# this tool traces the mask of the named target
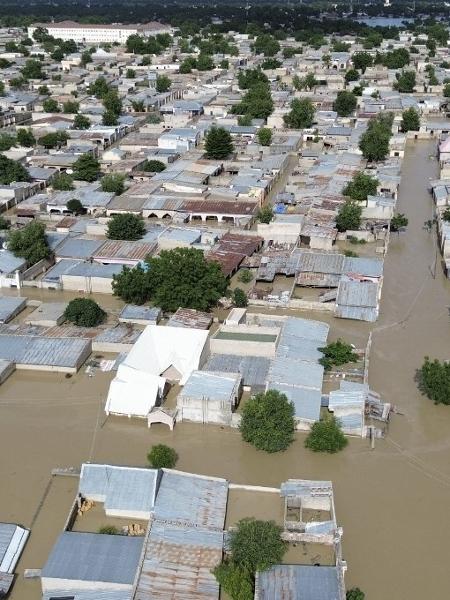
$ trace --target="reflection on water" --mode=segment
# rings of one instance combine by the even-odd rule
[[[450,286],[439,269],[434,280],[429,269],[435,255],[435,240],[421,227],[433,208],[426,188],[429,177],[436,177],[437,164],[427,158],[436,150],[433,142],[414,142],[408,148],[403,170],[398,210],[408,215],[410,223],[407,233],[393,236],[386,262],[380,320],[375,326],[370,375],[370,385],[404,414],[393,417],[387,440],[378,441],[373,452],[366,441],[352,440],[345,452],[336,456],[318,456],[304,449],[302,433],[283,455],[264,455],[241,441],[239,431],[186,423],[176,426],[173,432],[159,424],[148,430],[145,422],[116,418],[104,419],[103,404],[112,374],[96,372],[92,379],[82,372],[68,380],[59,374],[15,373],[0,389],[0,450],[2,479],[0,495],[0,519],[30,526],[48,484],[50,471],[53,467],[76,466],[85,460],[143,466],[151,444],[162,442],[175,447],[180,457],[178,469],[225,477],[233,482],[277,486],[289,477],[333,480],[338,521],[344,528],[344,555],[348,563],[347,585],[359,585],[371,600],[441,598],[450,587],[450,573],[446,564],[450,526],[447,509],[450,503],[450,408],[437,407],[419,395],[412,379],[425,354],[448,359],[450,352],[450,329],[447,307],[450,297]],[[41,567],[55,538],[63,526],[76,488],[75,479],[54,479],[43,508],[34,523],[32,534],[18,569]],[[372,326],[310,313],[311,317],[325,319],[332,325],[331,338],[345,337],[361,348]],[[11,597],[15,600],[38,600],[39,583],[19,579]],[[245,498],[238,503],[231,502],[229,520],[253,513],[252,499],[245,507]],[[260,514],[270,513],[271,505],[260,505]]]

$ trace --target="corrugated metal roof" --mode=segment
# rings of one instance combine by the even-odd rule
[[[305,252],[302,253],[299,265],[299,270],[302,272],[309,272],[329,274],[342,274],[345,256],[341,254],[334,253],[324,254],[326,253]]]
[[[343,274],[354,273],[369,277],[381,277],[383,273],[383,260],[379,258],[351,257],[346,257],[343,268]]]
[[[130,324],[125,324],[121,325],[117,325],[104,330],[98,335],[95,338],[95,342],[114,343],[134,344],[141,334],[142,330],[133,329]]]
[[[201,399],[205,398],[212,399],[223,402],[233,403],[241,378],[241,374],[232,374],[207,371],[193,371],[184,386],[178,397],[180,399],[186,398],[197,399]]]
[[[285,358],[286,357],[278,357],[273,360],[268,377],[268,387],[271,388],[273,384],[284,384],[303,388],[321,390],[322,386],[324,369],[323,366],[317,363]]]
[[[16,314],[26,306],[27,299],[22,297],[4,296],[0,296],[0,322],[5,323],[9,321]]]
[[[299,387],[276,383],[269,383],[270,389],[274,389],[286,395],[289,401],[293,402],[295,409],[295,416],[296,418],[308,421],[317,421],[320,419],[321,399],[321,391],[316,389],[307,389]]]
[[[167,325],[171,327],[175,327],[192,328],[205,330],[209,329],[212,322],[212,316],[208,313],[187,308],[179,308],[168,321]]]
[[[88,259],[101,247],[104,242],[101,240],[97,240],[82,238],[71,238],[66,241],[58,248],[56,253],[58,257],[69,258],[75,258]]]
[[[53,600],[61,598],[69,600],[132,600],[132,590],[128,591],[123,589],[119,590],[109,589],[102,589],[88,590],[69,587],[59,590],[57,589],[43,593],[42,600]]]
[[[59,537],[51,552],[42,572],[42,577],[79,581],[127,584],[132,585],[134,581],[140,559],[144,538],[140,537],[115,535],[107,535],[64,531]]]
[[[87,277],[111,279],[113,275],[121,273],[124,265],[118,264],[106,264],[86,262],[78,262],[61,275],[77,277]]]
[[[22,268],[26,264],[26,260],[22,258],[16,256],[11,252],[7,250],[0,249],[0,273],[4,273],[8,274]]]
[[[337,567],[326,566],[284,565],[276,565],[268,570],[257,574],[256,594],[255,599],[260,600],[290,599],[301,600],[343,600],[340,592],[339,577]]]
[[[330,481],[293,479],[288,479],[287,481],[282,483],[280,489],[280,494],[282,497],[289,496],[300,496],[305,497],[321,495],[332,495],[332,482]]]
[[[271,361],[267,358],[254,356],[244,356],[217,354],[212,354],[204,366],[205,370],[234,373],[238,372],[242,375],[244,385],[248,386],[254,389],[263,389],[265,388]]]
[[[153,469],[144,469],[92,464],[83,464],[80,477],[79,492],[88,498],[102,498],[106,509],[145,512],[150,512],[153,507],[158,478],[158,471]]]
[[[108,259],[121,259],[137,261],[143,260],[156,249],[156,243],[152,242],[128,241],[109,240],[103,243],[103,244],[95,253],[95,257],[97,260]]]
[[[339,305],[341,306],[336,306],[335,312],[335,316],[347,319],[360,320],[368,322],[375,322],[378,317],[378,309],[376,308],[359,307],[345,306]]]
[[[224,526],[228,491],[228,482],[224,479],[215,479],[174,471],[165,471],[160,485],[154,510],[155,516],[158,520],[177,521],[186,523],[196,526],[214,528],[222,530]]]
[[[338,289],[337,299],[336,302],[339,307],[343,306],[354,307],[364,307],[375,308],[378,304],[378,284],[376,283],[364,281],[359,281],[341,280]]]
[[[156,322],[160,317],[162,312],[160,308],[158,307],[140,306],[127,304],[122,310],[119,316],[119,319],[140,320],[152,322]]]
[[[81,358],[90,348],[90,341],[84,339],[68,338],[64,339],[58,338],[42,337],[22,335],[8,335],[0,334],[0,358],[12,361],[21,364],[41,366],[56,366],[70,368],[76,368]]]

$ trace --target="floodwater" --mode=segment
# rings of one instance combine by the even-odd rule
[[[351,440],[347,449],[337,456],[316,455],[303,448],[303,433],[283,455],[264,455],[241,441],[239,431],[184,423],[171,432],[160,424],[149,430],[143,422],[117,418],[104,419],[103,406],[112,373],[96,373],[89,378],[83,370],[71,379],[58,374],[15,373],[0,389],[0,519],[32,526],[32,534],[19,565],[19,577],[11,596],[12,600],[39,600],[39,581],[23,580],[23,568],[42,568],[53,543],[64,524],[75,493],[77,479],[49,477],[52,467],[78,466],[85,460],[144,466],[150,445],[161,442],[175,447],[180,457],[178,469],[225,477],[234,482],[278,487],[287,478],[332,479],[334,486],[337,517],[344,530],[344,556],[348,563],[347,585],[364,588],[368,600],[446,598],[450,587],[450,574],[447,563],[450,529],[448,511],[450,504],[450,407],[435,406],[417,392],[413,377],[425,354],[448,359],[450,287],[438,263],[435,279],[430,268],[436,256],[434,236],[421,227],[431,214],[432,204],[426,188],[429,178],[437,175],[437,162],[428,159],[435,151],[435,142],[412,142],[405,157],[398,209],[408,215],[410,222],[407,232],[392,237],[386,262],[380,321],[375,324],[370,369],[370,385],[404,414],[393,416],[387,439],[378,441],[373,451],[366,440]],[[332,337],[342,336],[362,347],[372,326],[311,314],[332,323]],[[245,506],[238,506],[238,513],[249,513]]]

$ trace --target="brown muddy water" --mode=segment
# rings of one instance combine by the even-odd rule
[[[370,367],[370,385],[405,414],[393,416],[387,439],[378,442],[372,452],[366,440],[351,440],[347,449],[337,456],[319,456],[303,449],[303,435],[282,455],[263,455],[241,441],[239,431],[182,423],[172,432],[160,424],[149,431],[143,422],[112,418],[105,421],[103,405],[112,374],[96,372],[92,378],[83,371],[68,380],[62,374],[16,373],[0,388],[0,520],[17,522],[32,528],[32,534],[19,565],[19,577],[11,596],[12,600],[37,600],[40,596],[39,582],[22,579],[23,568],[42,568],[51,547],[62,528],[75,493],[77,479],[49,477],[52,467],[78,466],[85,460],[145,466],[147,450],[154,443],[162,442],[176,447],[180,457],[178,469],[225,477],[234,482],[276,486],[289,477],[333,480],[337,517],[344,530],[344,556],[348,563],[347,585],[364,588],[368,600],[418,600],[450,597],[450,571],[447,565],[450,535],[448,511],[450,504],[450,407],[435,406],[419,395],[412,377],[425,356],[449,358],[449,320],[450,288],[438,263],[435,280],[429,270],[435,258],[435,237],[421,228],[432,212],[432,201],[426,189],[429,178],[437,175],[437,163],[428,157],[435,152],[435,142],[411,142],[404,161],[398,209],[408,215],[410,222],[407,232],[392,238],[386,263],[380,320],[375,326]],[[361,347],[370,331],[369,325],[310,314],[332,323],[331,337],[344,336]],[[244,505],[237,512],[248,513]]]

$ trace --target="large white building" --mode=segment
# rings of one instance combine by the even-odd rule
[[[117,24],[82,24],[72,21],[64,21],[57,23],[42,23],[34,24],[28,27],[28,35],[31,39],[35,30],[39,27],[45,28],[51,36],[61,39],[65,41],[72,40],[78,43],[93,44],[117,42],[121,44],[125,43],[127,39],[130,35],[137,34],[144,36],[153,36],[164,33],[173,33],[173,28],[158,22],[151,22],[144,24],[131,24],[127,25]]]

